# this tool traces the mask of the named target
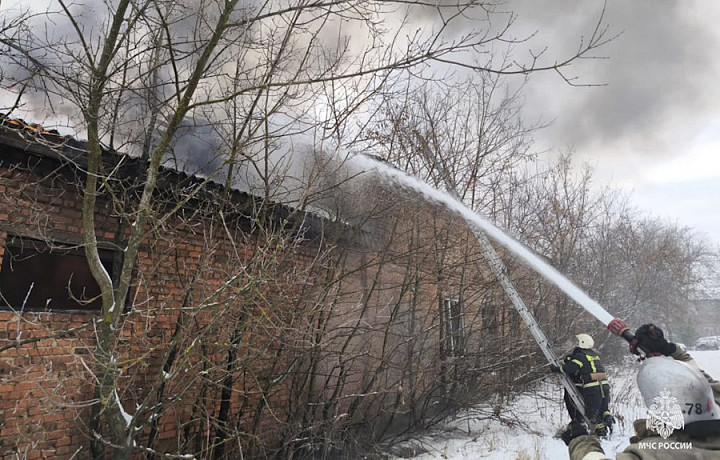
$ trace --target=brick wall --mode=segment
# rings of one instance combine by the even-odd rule
[[[236,438],[232,446],[222,446],[229,455],[241,444],[245,458],[263,457],[327,438],[363,429],[368,439],[380,438],[390,424],[415,419],[414,406],[431,407],[430,401],[447,398],[446,376],[462,375],[440,353],[440,305],[444,295],[474,297],[480,271],[466,272],[464,267],[478,262],[461,231],[450,245],[427,229],[449,225],[446,216],[434,224],[411,208],[398,212],[393,247],[357,251],[338,244],[325,246],[276,234],[263,238],[251,230],[253,222],[213,208],[212,199],[186,207],[149,231],[136,265],[125,319],[117,335],[116,366],[119,398],[125,411],[142,419],[141,444],[161,452],[191,452],[210,459],[223,427]],[[0,459],[31,458],[90,458],[89,408],[93,391],[96,312],[13,312],[6,308],[0,315]],[[5,149],[0,160],[0,252],[10,235],[79,245],[81,209],[77,172],[41,156]],[[119,204],[103,194],[98,201],[97,230],[104,248],[122,247],[128,231],[120,215],[133,200],[130,192]],[[483,320],[476,310],[469,328],[481,329]],[[457,268],[447,263],[454,258],[462,261]],[[482,356],[475,355],[473,365],[481,364]],[[141,412],[150,406],[157,415]]]
[[[3,350],[0,356],[0,458],[70,458],[77,448],[87,445],[87,437],[76,418],[86,416],[84,404],[92,390],[90,383],[84,378],[83,359],[87,357],[88,332],[79,332],[68,338],[46,339]],[[4,349],[19,339],[25,340],[51,336],[57,332],[89,324],[89,315],[74,313],[27,313],[20,315],[2,310],[0,317],[0,340]]]
[[[86,415],[86,403],[92,390],[91,382],[87,380],[83,364],[93,343],[91,324],[95,314],[83,312],[62,312],[50,313],[13,311],[6,308],[0,311],[0,418],[0,458],[70,458],[76,450],[87,444],[87,437],[77,419]],[[36,170],[31,174],[25,168],[9,167],[10,152],[5,147],[0,162],[0,238],[0,255],[5,256],[5,244],[9,234],[39,239],[51,235],[60,241],[77,244],[79,237],[80,204],[74,191],[59,185],[56,179],[42,179],[50,170],[38,163],[28,164]],[[100,221],[107,225],[107,218],[100,215]]]
[[[159,391],[167,373],[163,368],[173,345],[178,352],[160,399],[165,404],[154,447],[161,450],[189,442],[204,443],[211,428],[197,419],[216,414],[222,401],[222,370],[227,358],[227,342],[243,322],[242,313],[256,323],[247,329],[244,343],[253,343],[239,353],[251,356],[241,370],[252,373],[254,379],[263,378],[263,369],[278,365],[268,344],[273,324],[263,323],[254,282],[241,276],[232,288],[219,293],[242,261],[259,260],[258,250],[268,251],[269,266],[280,256],[293,259],[285,263],[298,267],[313,259],[317,249],[311,245],[284,255],[256,245],[254,237],[244,232],[241,224],[222,224],[192,210],[151,231],[139,256],[130,302],[132,307],[119,337],[117,370],[120,374],[120,398],[127,412]],[[0,458],[69,458],[77,451],[77,458],[89,458],[88,416],[93,387],[94,324],[98,313],[77,311],[21,312],[6,308],[0,314]],[[0,167],[0,255],[4,255],[5,242],[9,235],[72,244],[80,243],[81,201],[73,171],[54,170],[58,165],[20,152],[13,152],[15,163],[5,149]],[[277,384],[266,394],[254,388],[255,383],[236,380],[231,397],[232,418],[244,411],[247,419],[257,419],[258,431],[273,424],[275,406],[287,406],[288,390]],[[105,196],[99,201],[96,230],[107,247],[111,247],[121,230],[112,202]],[[186,329],[179,335],[173,335],[182,310]],[[253,301],[244,308],[231,308],[236,302]],[[265,289],[279,291],[279,283],[275,280]],[[247,290],[235,302],[230,298],[243,288]],[[261,404],[268,407],[266,416],[258,409]],[[182,394],[182,398],[174,401],[172,394]],[[273,399],[260,403],[269,393]],[[145,433],[152,430],[146,423]]]

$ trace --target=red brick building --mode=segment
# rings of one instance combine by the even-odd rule
[[[369,239],[354,229],[282,206],[258,207],[256,197],[216,186],[176,171],[164,170],[156,198],[157,217],[148,229],[133,276],[133,286],[114,350],[118,400],[133,429],[138,458],[164,452],[204,458],[267,458],[325,454],[328,459],[363,448],[466,404],[512,380],[512,364],[497,355],[507,339],[506,330],[519,327],[491,280],[471,235],[456,221],[429,208],[413,209],[393,198],[392,211],[384,210],[382,237]],[[94,400],[99,290],[89,273],[82,246],[83,143],[5,120],[0,136],[0,458],[91,458],[90,440],[99,438],[89,410]],[[95,217],[102,263],[112,278],[117,272],[142,177],[142,161],[108,152],[106,182],[99,194]]]

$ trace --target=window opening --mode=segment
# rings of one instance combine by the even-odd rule
[[[48,243],[40,240],[10,236],[7,240],[0,271],[0,305],[19,311],[86,310],[100,311],[102,304],[99,287],[92,275],[82,247],[58,243]],[[114,251],[100,249],[99,252],[102,264],[112,278]]]
[[[458,299],[454,298],[448,298],[443,300],[444,331],[443,339],[447,356],[452,357],[459,357],[464,355],[464,318],[462,310],[462,305]]]

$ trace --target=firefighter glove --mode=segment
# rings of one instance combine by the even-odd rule
[[[638,347],[645,351],[649,357],[654,356],[663,355],[667,356],[672,354],[676,349],[676,345],[667,341],[664,337],[663,330],[653,324],[646,324],[639,327],[635,333],[635,337],[631,344],[631,351],[634,353]]]

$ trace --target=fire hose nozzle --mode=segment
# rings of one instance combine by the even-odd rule
[[[623,332],[627,331],[629,329],[627,325],[621,319],[613,318],[606,327],[614,334],[621,337],[623,336]]]
[[[628,342],[632,344],[632,341],[635,337],[633,333],[629,329],[627,325],[621,319],[615,318],[610,321],[607,327],[612,333],[618,336],[624,338]]]

